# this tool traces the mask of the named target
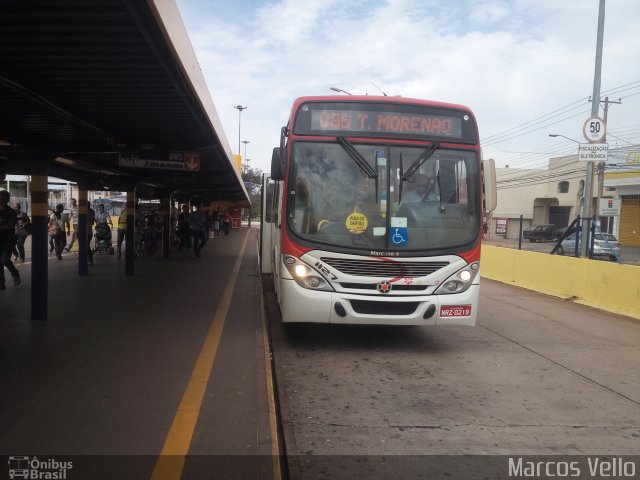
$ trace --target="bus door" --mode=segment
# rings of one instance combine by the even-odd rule
[[[273,206],[274,198],[275,182],[270,179],[265,173],[262,182],[262,209],[261,222],[260,245],[260,261],[262,274],[269,274],[273,273],[271,259],[273,247],[273,238],[274,234],[273,229],[275,227]]]

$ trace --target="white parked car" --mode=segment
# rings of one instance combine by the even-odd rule
[[[613,261],[618,261],[620,254],[620,250],[617,238],[612,234],[597,232],[595,235],[593,243],[593,258],[602,259],[607,259]],[[574,255],[576,247],[576,233],[574,233],[565,238],[558,249],[558,253],[562,255]]]

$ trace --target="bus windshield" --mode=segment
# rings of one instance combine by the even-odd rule
[[[298,140],[293,145],[287,206],[287,222],[291,231],[305,241],[353,250],[396,252],[400,255],[404,252],[429,252],[467,246],[477,238],[480,221],[479,162],[475,151],[468,149],[444,149],[439,147],[425,155],[425,146],[405,146],[367,143],[350,144],[367,163],[366,169],[350,155],[343,144],[331,142],[316,142]]]

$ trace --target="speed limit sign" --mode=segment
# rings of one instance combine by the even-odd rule
[[[604,121],[601,117],[593,116],[586,120],[583,126],[583,134],[585,139],[590,143],[598,143],[602,142],[605,137],[606,130],[606,126]]]

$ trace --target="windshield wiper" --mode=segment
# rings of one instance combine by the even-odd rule
[[[377,161],[376,164],[376,171],[371,167],[365,159],[349,141],[345,137],[337,136],[336,140],[358,166],[363,174],[369,178],[373,178],[376,180],[375,185],[375,192],[376,204],[378,201],[378,182]]]
[[[378,178],[378,174],[367,162],[362,156],[348,140],[344,137],[339,136],[336,137],[337,141],[358,166],[362,172],[369,178]]]
[[[440,146],[440,142],[434,141],[431,145],[426,148],[413,163],[405,173],[401,173],[401,182],[407,181],[411,176],[415,174],[418,169],[431,157]]]

